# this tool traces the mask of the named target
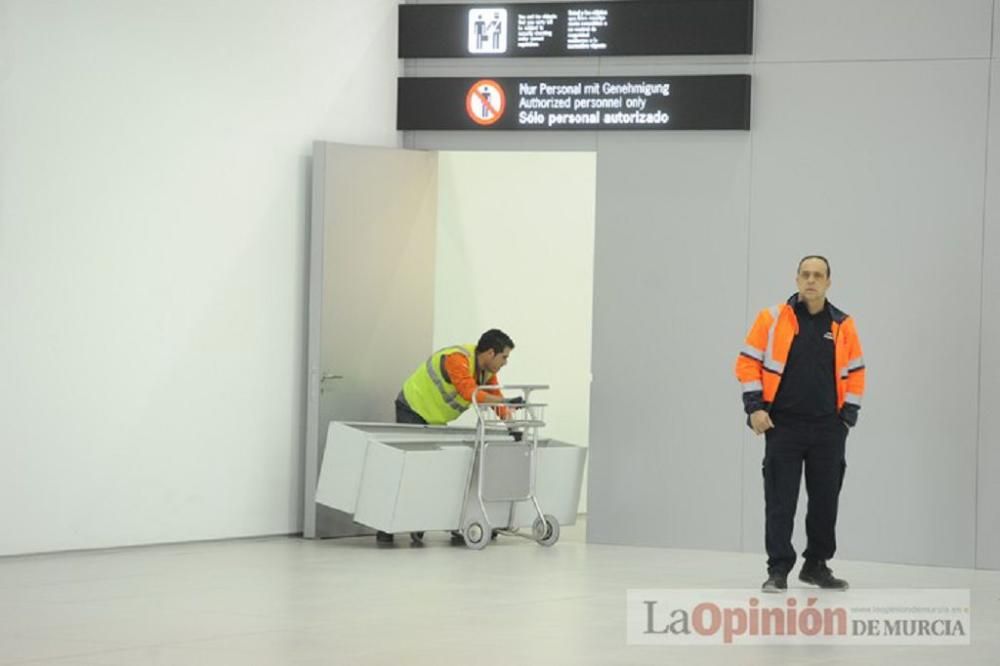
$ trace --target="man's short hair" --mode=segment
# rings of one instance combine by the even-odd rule
[[[812,259],[818,259],[824,262],[826,266],[827,270],[827,279],[831,276],[830,264],[826,257],[819,255],[807,255],[801,259],[798,265],[797,272],[801,271],[802,264],[807,260]]]
[[[476,352],[481,353],[492,349],[498,354],[502,353],[507,349],[513,349],[515,346],[513,340],[505,333],[498,329],[490,329],[481,335],[476,347]]]

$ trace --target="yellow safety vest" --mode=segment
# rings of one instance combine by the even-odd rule
[[[404,383],[402,391],[407,404],[429,424],[436,425],[443,425],[457,418],[472,404],[459,395],[455,387],[443,371],[444,358],[450,354],[461,353],[468,359],[470,377],[475,378],[476,352],[475,345],[459,345],[441,349],[430,356],[427,361],[415,370]],[[487,372],[482,383],[487,383],[493,375]]]

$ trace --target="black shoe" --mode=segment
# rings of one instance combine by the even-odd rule
[[[787,590],[787,575],[779,572],[773,572],[775,573],[770,573],[766,581],[762,584],[761,591],[765,593],[779,593]]]
[[[394,542],[394,538],[393,534],[381,531],[377,531],[376,536],[376,542],[379,544],[391,544]]]
[[[825,562],[820,561],[818,562],[806,562],[802,567],[799,574],[799,580],[806,583],[818,586],[823,589],[846,590],[850,587],[847,581],[835,577],[830,569],[826,566]]]

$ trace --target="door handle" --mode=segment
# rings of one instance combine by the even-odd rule
[[[343,375],[327,373],[322,375],[321,382],[324,382],[330,380],[344,379]]]

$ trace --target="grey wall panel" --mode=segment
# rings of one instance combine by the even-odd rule
[[[550,58],[544,60],[544,67],[539,68],[537,59],[513,58],[444,58],[442,59],[419,59],[407,60],[406,75],[426,77],[441,76],[464,77],[507,76],[581,76],[598,75],[600,58]]]
[[[757,0],[755,23],[755,53],[758,62],[791,61],[953,58],[990,57],[992,0],[837,0]]]
[[[1000,10],[1000,0],[994,0],[993,7],[992,28],[993,32],[992,45],[992,57],[995,58],[1000,57],[1000,44],[997,43],[1000,41],[1000,23],[997,22],[997,18],[998,10]]]
[[[405,133],[404,140],[405,147],[413,149],[442,150],[453,150],[538,151],[542,150],[561,151],[595,151],[597,147],[597,133],[586,131],[551,132],[547,131],[503,131],[487,132],[465,131],[421,131]]]
[[[588,500],[588,539],[600,542],[738,550],[740,483],[739,419],[719,419],[720,403],[737,410],[732,365],[743,317],[750,137],[747,133],[690,132],[667,135],[660,133],[602,134],[599,141],[595,273],[590,488]]]
[[[754,57],[601,58],[592,66],[578,58],[560,65],[551,61],[418,63],[421,75],[588,73],[604,75],[748,72],[754,75],[752,132],[747,135],[568,133],[406,133],[411,147],[482,150],[598,150],[598,193],[595,286],[590,539],[598,541],[739,549],[762,553],[761,443],[741,426],[737,386],[731,375],[732,354],[756,309],[776,302],[793,292],[794,263],[804,252],[827,251],[834,264],[832,300],[857,316],[869,364],[869,386],[859,428],[851,434],[841,525],[840,557],[1000,568],[1000,455],[1000,353],[988,342],[1000,338],[1000,277],[990,271],[990,259],[1000,257],[1000,162],[991,160],[985,235],[986,273],[981,273],[988,70],[995,0],[757,0]],[[736,184],[722,198],[713,188],[730,171],[705,166],[731,151],[740,155],[751,182],[749,240],[709,231],[713,226],[741,225],[746,213],[719,222],[739,198]],[[657,225],[659,212],[690,216],[681,224]],[[651,368],[670,387],[695,382],[687,394],[646,378]],[[705,324],[695,340],[679,321]],[[709,261],[723,262],[728,267],[713,275]],[[717,365],[699,375],[700,358]],[[1000,126],[994,118],[992,146],[1000,139]],[[647,358],[641,364],[629,359],[635,349]],[[702,408],[708,394],[716,400],[712,409]],[[741,261],[729,279],[720,276]],[[984,343],[980,360],[980,318]]]
[[[984,249],[980,386],[978,493],[976,566],[980,568],[1000,569],[1000,482],[1000,405],[1000,304],[1000,271],[998,265],[1000,258],[1000,71],[995,67],[992,76],[990,116],[989,157],[987,169],[988,181],[984,235]]]
[[[752,74],[752,65],[748,60],[727,62],[689,61],[683,58],[648,58],[642,61],[632,58],[626,59],[605,59],[601,67],[600,76],[662,76],[697,75]]]
[[[757,66],[749,279],[749,311],[775,303],[793,293],[796,261],[805,253],[825,253],[832,261],[831,301],[856,315],[868,365],[869,383],[859,425],[848,440],[849,469],[842,502],[840,555],[844,558],[964,566],[973,565],[982,204],[988,60]],[[747,550],[760,550],[763,526],[759,458],[748,457],[745,467],[744,545]]]

